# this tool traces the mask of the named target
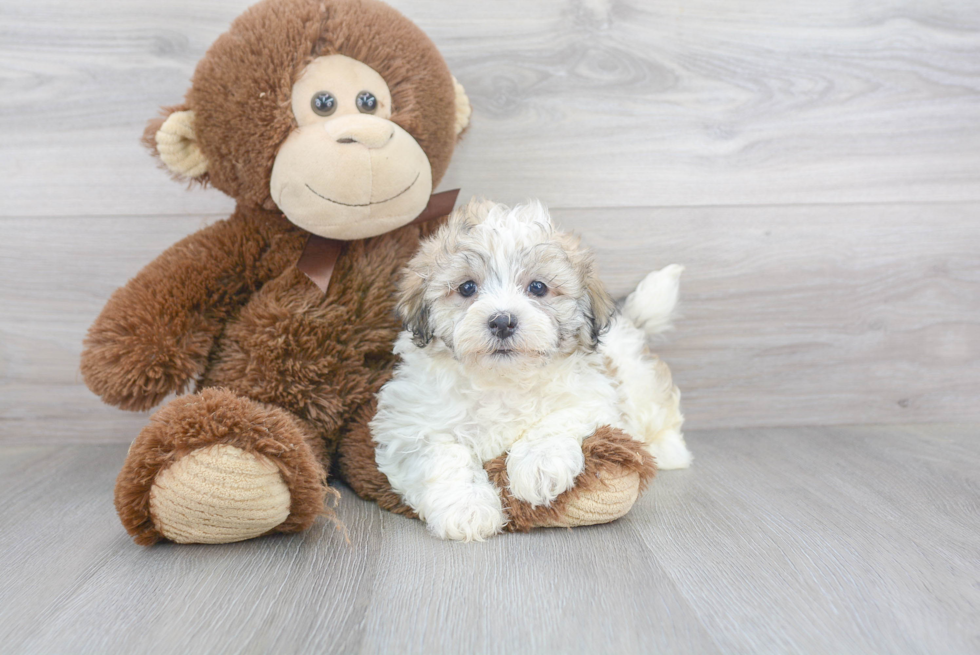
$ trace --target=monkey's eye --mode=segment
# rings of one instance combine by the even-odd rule
[[[361,113],[373,113],[376,111],[378,103],[376,98],[370,91],[361,91],[356,98],[356,106]]]
[[[547,294],[548,290],[547,285],[540,281],[532,281],[529,285],[527,290],[530,294],[538,297],[542,297]]]
[[[476,283],[472,280],[468,280],[460,285],[458,289],[459,294],[464,297],[468,297],[472,296],[476,293],[478,288]]]
[[[335,97],[330,92],[322,91],[315,94],[311,101],[312,110],[319,116],[328,116],[334,113],[337,108],[337,102]]]

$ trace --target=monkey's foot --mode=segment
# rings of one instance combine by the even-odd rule
[[[630,511],[640,494],[640,475],[635,471],[623,468],[616,469],[610,466],[603,474],[602,484],[593,488],[583,489],[576,495],[568,499],[562,511],[556,516],[541,516],[533,527],[575,527],[607,523],[622,517]]]
[[[576,479],[574,487],[559,496],[548,506],[533,507],[514,498],[507,489],[506,461],[503,456],[484,465],[491,479],[500,490],[504,507],[510,520],[505,530],[522,532],[541,527],[574,527],[599,524],[614,521],[629,512],[656,472],[654,460],[641,444],[619,430],[606,426],[599,429],[582,444],[585,457],[585,469]]]
[[[157,412],[132,445],[116,483],[115,505],[125,528],[140,545],[150,545],[164,538],[181,543],[223,543],[244,540],[272,532],[297,532],[309,528],[318,515],[325,514],[326,474],[312,447],[316,438],[304,422],[282,408],[261,404],[222,389],[206,389],[197,394],[179,397]]]
[[[222,444],[196,450],[183,457],[158,475],[150,489],[149,506],[154,525],[165,538],[178,543],[224,543],[250,539],[269,532],[286,520],[290,511],[290,493],[275,464],[263,456],[250,453],[229,445]]]

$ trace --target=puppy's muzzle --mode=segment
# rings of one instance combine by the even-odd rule
[[[499,339],[506,339],[512,336],[516,330],[517,326],[517,318],[511,314],[503,313],[498,313],[490,317],[488,326],[492,334]]]

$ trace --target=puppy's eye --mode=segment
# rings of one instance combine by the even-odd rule
[[[337,105],[336,99],[330,92],[322,91],[315,94],[311,100],[311,108],[318,116],[328,116],[332,114],[336,111]]]
[[[476,293],[478,288],[476,282],[470,280],[463,283],[458,287],[458,291],[462,297],[468,297],[472,296]]]
[[[540,281],[534,281],[529,284],[527,291],[534,296],[541,297],[547,294],[548,289],[547,285]]]
[[[374,113],[377,108],[377,99],[370,91],[361,91],[356,98],[356,106],[361,113]]]

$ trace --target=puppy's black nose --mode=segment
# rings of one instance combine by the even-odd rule
[[[496,314],[489,319],[489,328],[493,335],[501,339],[506,339],[513,335],[517,326],[517,319],[513,315],[507,314]]]

